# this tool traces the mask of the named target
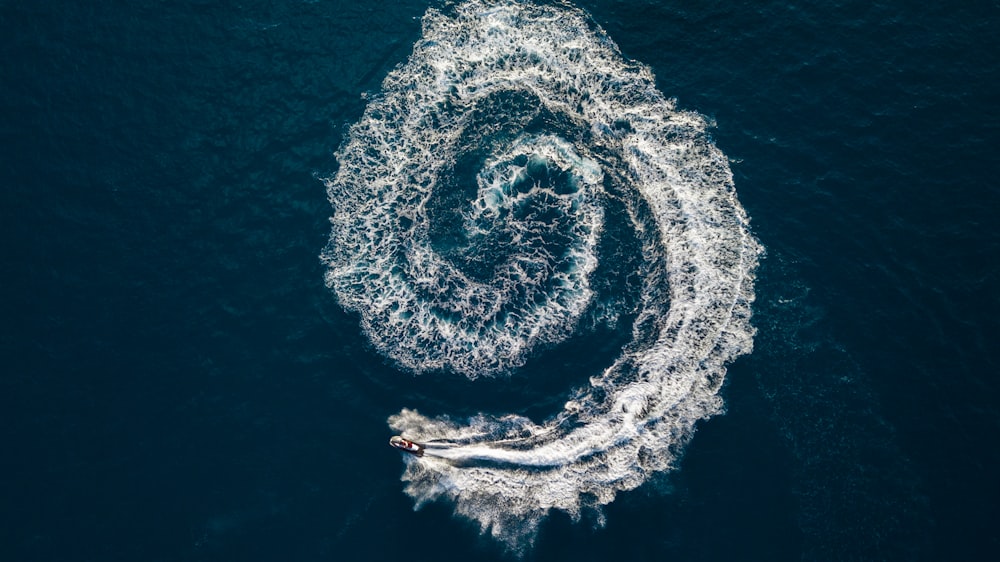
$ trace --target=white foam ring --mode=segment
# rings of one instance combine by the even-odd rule
[[[410,371],[448,370],[473,377],[507,372],[523,365],[532,350],[567,339],[594,299],[589,279],[595,270],[606,196],[623,199],[648,263],[631,341],[615,362],[576,393],[559,414],[540,424],[518,416],[481,416],[461,422],[405,410],[389,419],[391,427],[409,438],[430,443],[426,456],[409,458],[403,480],[418,506],[433,500],[451,500],[456,510],[516,551],[531,544],[541,520],[553,508],[579,518],[584,508],[600,509],[622,491],[636,488],[653,474],[670,469],[697,422],[721,411],[720,389],[728,362],[752,349],[751,307],[754,273],[761,248],[750,233],[747,216],[737,200],[726,158],[708,139],[704,117],[678,109],[656,89],[650,69],[626,59],[585,13],[568,5],[542,6],[525,2],[473,0],[442,11],[430,9],[423,19],[423,33],[408,61],[392,71],[337,155],[341,168],[327,183],[334,214],[331,240],[324,253],[327,282],[343,306],[358,313],[364,330],[376,348]],[[463,180],[455,164],[474,151],[485,151],[461,215],[462,235],[449,246],[434,237],[435,197]],[[500,241],[512,249],[499,262],[484,261],[484,247]],[[562,174],[560,182],[531,175],[533,167]],[[541,206],[555,219],[540,222],[531,210]],[[513,108],[501,116],[495,106],[510,102]],[[550,235],[560,241],[556,248],[543,242]]]

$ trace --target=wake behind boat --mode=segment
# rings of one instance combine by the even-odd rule
[[[405,439],[399,435],[391,437],[389,442],[390,446],[405,452],[413,454],[419,457],[422,457],[424,453],[424,445]]]

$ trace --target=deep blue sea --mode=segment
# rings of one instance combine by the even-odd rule
[[[454,2],[345,0],[38,2],[0,2],[0,233],[3,251],[0,269],[0,560],[19,560],[897,560],[988,559],[999,549],[1000,371],[995,348],[1000,332],[1000,158],[1000,4],[845,0],[821,3],[616,0]],[[399,430],[441,447],[418,459],[392,450],[386,440]]]

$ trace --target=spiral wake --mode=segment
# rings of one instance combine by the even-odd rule
[[[533,352],[574,336],[586,311],[609,305],[594,284],[610,204],[620,207],[641,252],[637,297],[630,302],[631,340],[612,364],[573,395],[561,412],[541,424],[518,416],[479,416],[470,420],[432,419],[406,409],[389,419],[392,428],[412,439],[448,442],[408,461],[403,479],[416,504],[443,499],[515,550],[530,543],[542,519],[553,508],[579,518],[582,509],[610,503],[618,492],[636,488],[656,472],[669,470],[699,421],[721,411],[720,389],[729,362],[752,349],[751,308],[755,267],[762,249],[750,233],[747,215],[738,202],[726,158],[708,139],[704,117],[680,110],[657,90],[650,69],[624,58],[614,43],[580,10],[564,4],[541,5],[511,0],[470,0],[443,11],[432,9],[423,18],[423,33],[408,61],[392,71],[337,155],[341,168],[326,182],[333,210],[331,239],[324,252],[326,279],[342,306],[360,314],[362,327],[376,349],[413,373],[444,369],[472,378],[506,373],[523,365]]]

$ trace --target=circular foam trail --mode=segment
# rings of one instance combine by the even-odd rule
[[[408,61],[392,71],[337,155],[341,168],[326,184],[334,210],[332,235],[322,259],[328,264],[326,280],[343,306],[356,312],[374,347],[412,372],[447,370],[473,377],[507,372],[524,364],[532,351],[567,339],[578,329],[581,316],[595,305],[594,275],[609,200],[620,201],[643,256],[632,338],[618,358],[543,424],[517,416],[481,416],[462,422],[404,411],[388,420],[396,431],[429,445],[423,458],[409,458],[403,480],[418,505],[441,499],[515,550],[530,544],[542,519],[553,508],[579,519],[582,509],[610,503],[618,492],[638,487],[654,473],[670,469],[699,421],[721,411],[720,387],[729,361],[752,350],[751,308],[754,274],[761,248],[750,232],[747,217],[736,196],[726,157],[708,139],[703,116],[679,110],[657,90],[649,68],[628,60],[585,12],[564,4],[546,6],[508,0],[475,0],[425,14],[422,35]]]

